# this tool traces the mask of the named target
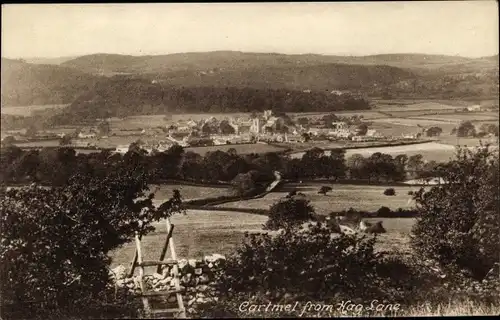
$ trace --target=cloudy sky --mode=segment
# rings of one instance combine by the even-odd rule
[[[101,4],[70,5],[58,4],[32,5],[16,4],[2,5],[2,56],[11,58],[32,57],[59,57],[98,53],[114,53],[136,55],[227,50],[258,52],[309,53],[351,55],[365,55],[389,53],[420,53],[458,55],[472,57],[498,54],[498,11],[496,1],[430,2],[339,3],[281,3],[133,4]]]

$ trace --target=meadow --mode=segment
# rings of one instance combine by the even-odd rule
[[[333,211],[341,211],[351,208],[359,210],[372,211],[378,210],[382,205],[394,210],[400,208],[408,209],[414,207],[414,203],[408,193],[410,190],[415,191],[420,188],[416,186],[395,186],[396,196],[387,196],[383,195],[384,190],[388,188],[387,186],[356,185],[354,184],[332,184],[317,182],[302,183],[293,183],[287,184],[275,192],[271,192],[263,198],[227,203],[216,206],[218,207],[233,208],[237,209],[242,208],[267,209],[273,204],[285,196],[292,190],[296,190],[305,194],[315,208],[317,213],[325,215]],[[334,189],[326,195],[321,195],[317,193],[322,185],[329,185]]]
[[[212,187],[200,186],[182,185],[174,184],[153,184],[149,186],[149,192],[155,195],[154,199],[162,202],[169,199],[173,195],[173,191],[177,189],[179,190],[183,201],[205,198],[209,198],[221,196],[226,195],[230,195],[231,191],[228,186],[210,186]]]
[[[497,113],[491,112],[466,112],[464,113],[458,113],[440,114],[429,116],[431,115],[423,116],[418,116],[412,117],[412,119],[433,120],[443,121],[450,122],[459,123],[462,121],[496,121],[498,122],[499,117]]]
[[[431,142],[416,144],[380,147],[371,147],[351,149],[346,149],[345,158],[347,159],[355,154],[359,154],[365,157],[368,157],[372,154],[378,152],[389,154],[394,157],[400,154],[406,154],[408,157],[414,155],[421,154],[425,160],[429,161],[433,160],[439,162],[445,162],[454,156],[456,148],[451,138],[450,138],[447,143]],[[301,158],[305,152],[296,152],[289,155],[294,158]],[[330,151],[325,151],[326,156],[330,154]],[[454,141],[456,142],[456,137],[454,137]],[[474,141],[479,141],[478,139],[474,139]]]
[[[189,210],[184,214],[178,214],[171,217],[171,221],[174,226],[173,236],[176,248],[176,252],[179,259],[183,258],[196,259],[215,253],[229,255],[244,242],[245,232],[254,233],[265,233],[262,227],[267,220],[267,216],[235,212]],[[377,250],[401,253],[409,252],[409,240],[408,235],[415,220],[411,218],[381,218],[379,219],[365,219],[372,222],[382,221],[388,233],[379,235],[379,242],[377,246]],[[144,237],[142,241],[144,260],[154,260],[158,259],[166,237],[166,225],[164,220],[154,224],[156,230]],[[130,242],[113,251],[110,255],[113,267],[121,264],[128,267],[134,256],[135,250],[135,242]],[[147,273],[154,273],[154,267],[146,268]]]
[[[267,220],[267,216],[236,212],[209,211],[193,210],[187,210],[186,214],[178,214],[171,217],[171,221],[174,226],[174,240],[176,247],[176,252],[179,258],[201,258],[212,253],[228,254],[234,251],[237,246],[241,244],[245,231],[258,231],[262,230],[262,226]],[[166,225],[163,221],[154,224],[157,230],[145,236],[142,240],[144,259],[153,260],[158,259],[166,237]],[[111,253],[112,262],[112,266],[122,264],[126,266],[132,261],[135,250],[135,243],[131,242],[126,244],[120,248]]]
[[[61,105],[43,105],[21,106],[2,106],[0,110],[2,114],[18,116],[30,116],[37,112],[44,111],[52,109],[56,110],[60,110],[68,106],[67,104],[63,104]]]

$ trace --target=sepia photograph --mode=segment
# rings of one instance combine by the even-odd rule
[[[179,3],[1,4],[0,274],[0,320],[93,319],[143,319],[476,316],[500,315],[499,74],[499,16],[497,0],[472,1],[290,2]]]

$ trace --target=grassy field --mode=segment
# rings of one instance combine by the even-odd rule
[[[181,258],[201,258],[206,255],[215,253],[228,254],[234,250],[243,240],[245,231],[254,231],[262,229],[262,224],[268,220],[266,216],[234,212],[205,211],[195,210],[188,210],[185,215],[175,215],[170,219],[175,226],[174,233],[174,239],[178,256]],[[153,260],[158,259],[166,237],[166,227],[164,223],[155,224],[157,231],[150,234],[145,237],[142,242],[144,255],[145,259]],[[131,242],[112,252],[111,256],[113,266],[119,264],[128,265],[131,261],[134,255],[135,249],[135,244]]]
[[[400,154],[404,154],[409,157],[413,155],[421,154],[425,160],[429,161],[433,160],[439,162],[446,162],[455,156],[455,148],[454,144],[445,144],[434,142],[425,143],[412,145],[382,147],[370,148],[350,149],[346,151],[346,159],[354,154],[360,154],[366,157],[374,153],[378,152],[390,154],[394,157]]]
[[[167,184],[155,185],[154,184],[149,186],[151,190],[148,192],[153,192],[155,195],[155,200],[162,201],[168,200],[173,194],[173,190],[178,189],[184,201],[203,198],[208,198],[231,194],[229,188],[225,186],[215,187],[196,186],[184,185]]]
[[[455,155],[455,149],[456,137],[454,137],[455,144],[452,138],[448,139],[446,143],[431,142],[418,144],[404,145],[398,146],[376,147],[351,149],[347,149],[345,155],[346,159],[355,154],[359,154],[365,157],[367,157],[374,153],[378,152],[390,154],[394,157],[400,154],[405,154],[409,156],[420,154],[428,161],[433,160],[439,162],[444,162],[449,160]],[[293,158],[301,158],[305,152],[297,152],[290,155]],[[324,153],[329,155],[329,150]],[[475,141],[479,141],[478,139],[474,139]]]
[[[174,240],[176,247],[176,252],[179,258],[201,258],[206,255],[217,253],[227,255],[234,251],[244,241],[244,232],[259,233],[264,232],[261,227],[267,220],[266,216],[234,212],[206,211],[190,210],[184,215],[175,215],[170,219],[175,226],[174,233]],[[409,241],[408,234],[414,222],[412,218],[387,218],[378,220],[368,219],[366,221],[382,221],[387,233],[379,236],[380,241],[377,245],[377,250],[390,251],[404,253],[409,251]],[[166,237],[166,227],[163,221],[155,224],[156,230],[142,239],[144,260],[153,260],[158,259]],[[129,242],[111,253],[112,267],[121,264],[127,267],[132,260],[135,250],[135,242]],[[154,267],[146,268],[148,273],[154,272]]]
[[[388,196],[382,195],[387,186],[376,186],[341,184],[336,184],[332,185],[333,191],[325,196],[317,193],[321,186],[330,184],[324,183],[299,183],[295,184],[287,184],[278,191],[270,193],[263,198],[229,203],[219,205],[218,207],[237,208],[246,208],[267,209],[276,202],[287,195],[290,191],[294,189],[305,194],[315,208],[317,213],[322,214],[327,214],[333,211],[340,211],[345,210],[351,207],[358,210],[373,211],[378,210],[382,205],[392,209],[403,208],[412,208],[414,204],[407,192],[411,190],[416,191],[419,187],[405,186],[395,186],[396,196]]]
[[[64,104],[62,105],[44,105],[22,106],[2,106],[0,110],[2,115],[3,114],[21,116],[28,116],[33,115],[34,112],[40,111],[44,111],[50,109],[62,109],[68,106],[69,105]]]
[[[454,122],[459,123],[462,121],[472,120],[475,121],[494,121],[494,120],[498,121],[499,117],[497,113],[491,112],[469,112],[467,113],[459,113],[439,114],[435,115],[417,116],[411,118],[413,119],[434,120]]]

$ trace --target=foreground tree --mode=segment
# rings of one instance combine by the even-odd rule
[[[109,252],[132,239],[136,231],[143,235],[154,229],[151,223],[181,211],[179,193],[175,191],[173,197],[158,209],[154,207],[152,202],[153,194],[147,195],[147,176],[139,171],[115,170],[107,170],[100,177],[96,173],[85,175],[79,174],[70,178],[67,184],[53,188],[42,188],[35,185],[17,190],[1,189],[0,194],[0,227],[2,231],[0,238],[0,276],[2,280],[1,293],[2,312],[18,312],[15,317],[28,318],[38,316],[51,318],[50,311],[55,310],[60,313],[64,310],[87,310],[102,300],[108,281]]]
[[[419,213],[419,218],[413,229],[412,245],[418,253],[438,261],[444,266],[467,271],[473,277],[481,280],[498,260],[500,255],[500,219],[498,219],[499,195],[499,185],[498,174],[499,164],[498,151],[493,151],[487,146],[481,146],[475,152],[468,149],[458,149],[456,159],[439,168],[439,176],[444,180],[443,184],[434,187],[426,193],[423,189],[414,195]]]

